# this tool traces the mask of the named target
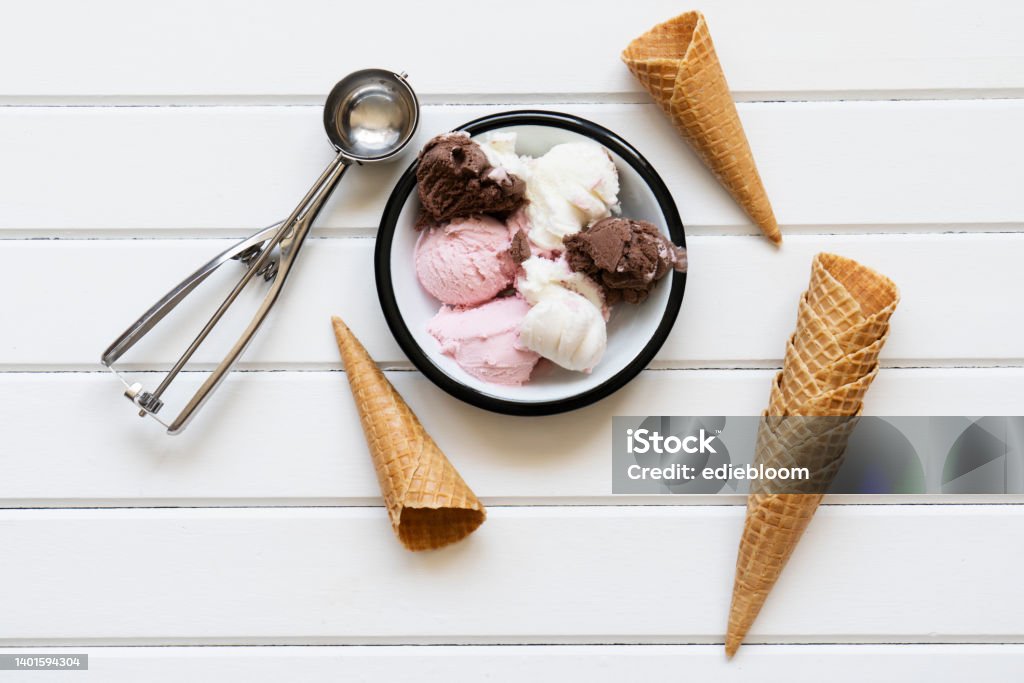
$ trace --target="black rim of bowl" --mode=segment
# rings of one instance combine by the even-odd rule
[[[611,377],[597,386],[575,395],[548,401],[521,402],[484,394],[459,382],[433,363],[411,334],[400,312],[394,292],[390,266],[392,242],[398,219],[409,196],[415,189],[417,162],[413,162],[400,178],[385,207],[376,241],[375,254],[375,276],[378,295],[387,324],[399,345],[419,371],[445,392],[466,403],[501,414],[533,416],[549,415],[575,410],[592,404],[616,392],[634,378],[651,362],[666,340],[676,320],[683,298],[687,273],[672,272],[670,294],[661,321],[649,341],[634,359]],[[632,146],[610,130],[580,117],[558,112],[519,110],[486,116],[469,122],[455,129],[474,135],[501,128],[528,125],[555,127],[578,133],[597,141],[626,161],[643,179],[655,196],[673,241],[682,247],[686,247],[684,227],[668,188],[648,161]]]

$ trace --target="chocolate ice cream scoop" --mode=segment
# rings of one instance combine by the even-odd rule
[[[609,305],[622,300],[631,303],[642,303],[657,282],[673,269],[683,272],[687,269],[686,251],[672,243],[650,222],[615,217],[603,219],[564,239],[567,262],[572,270],[589,275],[601,285]]]
[[[508,214],[525,204],[525,181],[501,168],[493,167],[480,147],[464,132],[441,134],[428,141],[420,153],[417,171],[418,192],[426,217],[437,224],[456,218],[482,214]]]

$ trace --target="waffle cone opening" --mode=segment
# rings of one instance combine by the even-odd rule
[[[482,507],[478,509],[449,507],[429,508],[404,507],[401,512],[398,524],[396,529],[400,540],[409,550],[427,550],[442,547],[460,540],[480,526],[486,520],[486,515]]]

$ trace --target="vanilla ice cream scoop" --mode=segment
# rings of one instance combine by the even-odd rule
[[[581,272],[573,272],[564,258],[555,260],[537,256],[532,256],[521,263],[523,273],[517,279],[516,286],[519,292],[528,303],[536,304],[545,299],[558,294],[558,290],[567,289],[584,297],[606,317],[606,307],[601,287],[589,276]]]
[[[611,215],[612,211],[618,211],[619,180],[616,168],[607,150],[594,142],[583,141],[556,145],[542,156],[530,162],[526,182],[527,214],[530,224],[530,239],[543,250],[562,250],[564,237],[575,233],[591,222]]]
[[[607,346],[606,325],[602,312],[583,296],[563,288],[557,288],[537,304],[533,305],[523,319],[519,329],[519,344],[569,370],[589,372],[601,359]]]
[[[532,306],[520,325],[520,344],[565,368],[578,371],[590,371],[600,360],[607,346],[606,319],[607,312],[600,287],[586,274],[571,271],[564,259],[555,260],[534,256],[522,262],[522,271],[517,280],[517,288],[523,298]]]

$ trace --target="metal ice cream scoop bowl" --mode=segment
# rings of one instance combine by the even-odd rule
[[[264,229],[224,251],[202,266],[171,290],[136,321],[104,352],[101,362],[115,373],[125,386],[125,395],[138,407],[140,416],[151,416],[167,428],[169,435],[180,432],[225,378],[260,328],[279,296],[314,220],[346,171],[351,166],[394,160],[404,151],[417,129],[419,116],[419,101],[404,75],[381,69],[366,69],[350,74],[338,82],[327,97],[323,117],[327,135],[337,154],[289,216],[282,222]],[[113,365],[205,279],[222,265],[232,260],[240,261],[248,266],[244,274],[157,386],[151,390],[125,380]],[[242,292],[258,276],[272,283],[257,311],[242,334],[177,416],[170,423],[157,416],[164,406],[161,397]]]

